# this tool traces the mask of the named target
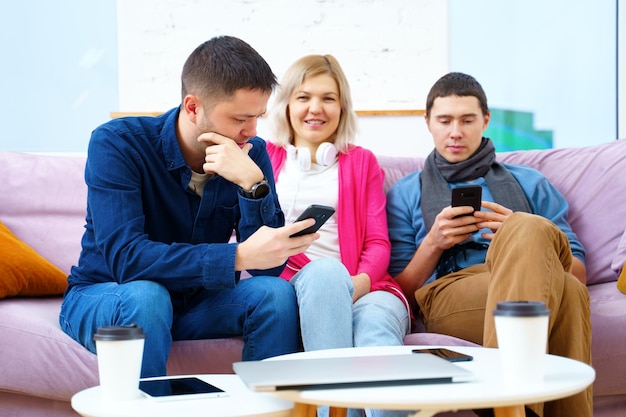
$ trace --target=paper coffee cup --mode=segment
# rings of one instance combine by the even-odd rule
[[[508,384],[531,384],[543,381],[547,343],[548,327],[550,311],[543,302],[527,301],[508,301],[498,303],[496,308],[493,312],[499,351],[501,360],[503,381]]]
[[[141,371],[145,335],[141,327],[134,324],[127,326],[108,326],[99,328],[94,337],[96,348],[100,385],[103,400],[110,401],[122,401],[139,398],[139,382]]]

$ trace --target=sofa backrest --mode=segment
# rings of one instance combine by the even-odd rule
[[[496,158],[502,162],[531,166],[544,174],[566,198],[570,206],[568,220],[587,252],[587,266],[588,284],[616,281],[626,259],[626,138],[600,145],[577,148],[567,148],[499,153]],[[395,157],[380,156],[378,159],[386,174],[385,184],[386,190],[400,178],[423,167],[425,158]]]
[[[569,221],[586,249],[589,284],[615,281],[626,260],[626,138],[597,146],[530,151],[520,151],[498,154],[498,160],[509,163],[524,164],[540,170],[563,194],[570,204]],[[67,273],[78,260],[85,220],[87,188],[84,182],[85,157],[40,155],[8,152],[0,152],[0,220],[19,237],[47,259]],[[400,178],[423,167],[424,158],[379,156],[379,162],[386,173],[385,184],[386,190]]]
[[[81,248],[81,239],[85,224],[87,188],[84,179],[85,158],[73,156],[56,156],[6,152],[0,152],[0,222],[4,223],[15,235],[29,245],[45,258],[67,273],[78,260]]]

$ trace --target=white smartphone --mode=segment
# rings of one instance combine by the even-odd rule
[[[139,389],[145,396],[155,400],[164,401],[201,398],[222,397],[229,395],[225,391],[196,377],[159,377],[153,378],[140,379]]]

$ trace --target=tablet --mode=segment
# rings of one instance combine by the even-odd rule
[[[140,379],[139,389],[145,396],[155,400],[165,401],[174,400],[183,400],[218,397],[223,397],[228,395],[225,391],[196,377],[160,377],[154,378]]]

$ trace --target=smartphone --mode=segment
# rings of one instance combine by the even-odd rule
[[[465,206],[469,206],[473,207],[474,211],[481,211],[482,187],[478,185],[461,185],[463,186],[458,186],[452,189],[452,200],[451,205],[452,207]],[[466,215],[470,215],[473,213],[468,213]]]
[[[335,209],[329,206],[313,204],[306,208],[300,216],[296,220],[295,222],[310,218],[316,219],[314,225],[294,234],[290,235],[290,237],[295,237],[304,235],[316,232],[334,213]]]
[[[164,401],[184,399],[219,397],[223,397],[228,395],[225,391],[196,377],[160,377],[158,378],[141,379],[139,385],[140,391],[146,396],[152,399]]]
[[[473,360],[473,356],[443,348],[428,348],[426,349],[413,349],[411,353],[429,353],[452,362],[469,361]]]

